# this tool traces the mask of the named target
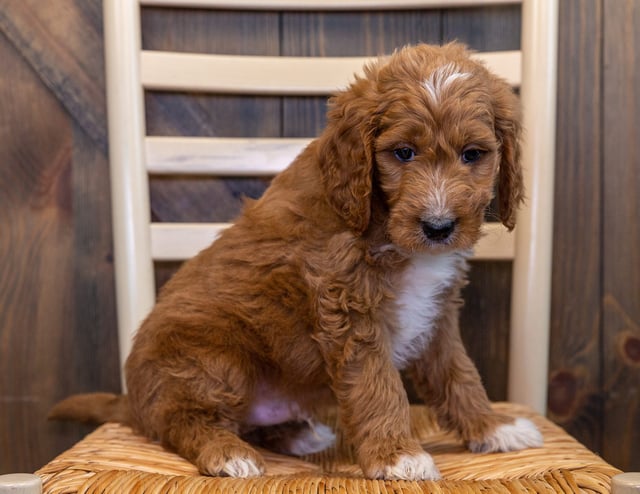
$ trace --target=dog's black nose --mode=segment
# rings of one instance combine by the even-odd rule
[[[436,220],[422,221],[422,228],[424,233],[428,239],[437,242],[446,240],[452,234],[455,229],[456,221],[447,219],[441,220]]]

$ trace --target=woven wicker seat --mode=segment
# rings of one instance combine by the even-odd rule
[[[504,413],[529,417],[540,427],[545,439],[544,447],[511,453],[489,454],[473,454],[454,435],[440,431],[425,407],[412,406],[412,431],[433,456],[443,475],[443,480],[436,482],[377,481],[364,479],[349,449],[339,435],[335,449],[300,459],[263,451],[267,462],[267,476],[251,479],[214,478],[201,476],[192,464],[118,424],[105,424],[37,472],[43,478],[45,491],[52,494],[73,493],[155,493],[252,492],[258,494],[289,492],[304,494],[331,492],[394,493],[453,492],[610,492],[610,478],[620,472],[591,452],[555,425],[523,406],[500,402],[495,408]],[[326,421],[335,425],[335,416]]]

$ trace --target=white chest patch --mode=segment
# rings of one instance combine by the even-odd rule
[[[397,314],[396,318],[398,326],[391,336],[391,346],[393,363],[397,368],[402,369],[422,352],[428,343],[434,328],[434,323],[441,311],[441,295],[459,275],[459,268],[462,261],[459,254],[455,253],[436,255],[416,254],[403,274],[399,284],[398,297],[396,301],[397,309]]]

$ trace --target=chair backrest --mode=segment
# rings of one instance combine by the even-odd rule
[[[135,331],[155,301],[154,260],[182,260],[190,257],[213,241],[225,224],[151,223],[150,217],[148,174],[210,174],[220,176],[270,176],[285,168],[311,139],[237,138],[149,137],[145,130],[144,90],[148,89],[208,92],[222,94],[293,95],[328,95],[348,83],[368,59],[363,57],[266,57],[148,51],[141,49],[140,7],[144,5],[246,10],[309,10],[313,11],[410,9],[422,9],[517,2],[506,0],[471,1],[448,0],[104,0],[104,14],[114,247],[120,351],[122,363],[127,358]],[[526,134],[524,161],[528,203],[520,213],[515,234],[508,233],[500,224],[486,223],[487,234],[474,252],[477,259],[514,259],[512,299],[509,398],[545,412],[549,321],[555,115],[555,93],[557,1],[523,0],[522,50],[478,54],[492,69],[520,89],[524,109]]]

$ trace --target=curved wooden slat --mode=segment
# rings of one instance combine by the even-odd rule
[[[183,0],[179,6],[183,8],[208,8],[238,10],[311,10],[326,11],[349,10],[388,10],[442,8],[473,7],[506,4],[519,4],[519,0],[343,0],[225,0]],[[140,5],[151,6],[175,6],[177,0],[140,0]]]
[[[151,223],[151,243],[152,257],[158,261],[172,261],[189,259],[212,243],[223,230],[229,227],[231,223]],[[514,258],[514,235],[506,230],[500,223],[486,223],[483,227],[484,235],[476,247],[473,258],[477,260],[509,260]]]
[[[311,138],[209,138],[187,137],[146,137],[145,142],[147,169],[150,174],[162,174],[181,175],[185,174],[227,176],[272,176],[286,168],[305,147],[310,142]]]
[[[354,79],[354,74],[361,74],[365,64],[374,61],[376,57],[296,57],[244,56],[184,53],[157,51],[141,51],[141,81],[145,89],[171,91],[175,90],[207,92],[222,94],[303,95],[328,95],[344,87]],[[479,52],[474,58],[482,60],[496,73],[502,76],[513,86],[520,86],[520,51]]]

